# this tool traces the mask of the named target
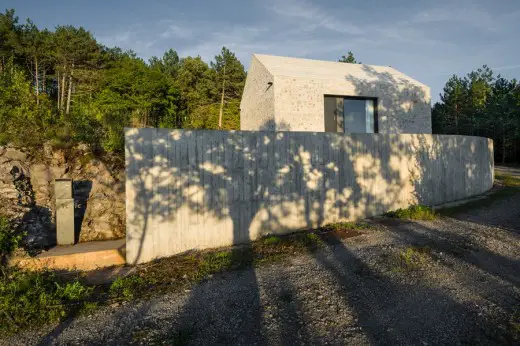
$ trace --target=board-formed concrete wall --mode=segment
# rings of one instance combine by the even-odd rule
[[[478,137],[416,134],[410,135],[350,135],[330,133],[298,132],[232,132],[203,130],[193,131],[158,129],[125,129],[126,165],[127,262],[138,263],[191,250],[223,246],[247,242],[267,234],[280,234],[342,220],[350,220],[378,214],[415,203],[433,205],[481,193],[491,188],[493,180],[493,145],[491,140]]]

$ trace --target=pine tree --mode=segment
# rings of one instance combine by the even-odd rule
[[[225,102],[238,102],[242,94],[245,82],[246,73],[244,67],[236,57],[235,54],[225,47],[223,47],[220,55],[215,56],[215,61],[210,64],[212,68],[216,73],[216,82],[220,89],[220,102],[218,128],[221,129],[223,120],[224,108]]]
[[[350,50],[347,55],[347,56],[344,55],[337,61],[340,62],[346,63],[359,64],[357,63],[361,64],[361,62],[357,62],[352,52]]]

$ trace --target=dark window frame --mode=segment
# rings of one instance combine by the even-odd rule
[[[333,94],[324,94],[324,100],[326,96],[327,97],[331,97],[347,99],[358,100],[372,100],[374,105],[374,134],[378,134],[379,133],[379,129],[378,102],[378,98],[376,97],[354,96],[349,96]]]

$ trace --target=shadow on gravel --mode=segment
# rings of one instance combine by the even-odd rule
[[[215,277],[196,285],[191,291],[185,303],[180,307],[180,311],[173,309],[159,320],[153,318],[148,325],[140,325],[147,343],[151,340],[153,344],[181,345],[190,344],[248,345],[252,344],[259,345],[275,344],[286,345],[300,344],[312,340],[312,336],[307,329],[301,308],[302,302],[297,291],[283,270],[273,272],[268,284],[259,285],[255,272],[252,249],[246,246],[234,250],[232,255],[238,257],[234,262],[242,264],[240,268],[230,272],[219,273]],[[267,307],[260,296],[260,289],[273,305]]]
[[[70,327],[77,328],[73,324],[76,318],[80,315],[80,311],[76,310],[65,320],[58,324],[55,328],[40,339],[37,346],[47,346],[57,344],[76,344],[87,343],[91,345],[127,345],[133,343],[134,330],[140,319],[147,314],[152,306],[152,303],[148,301],[141,304],[137,309],[133,309],[130,313],[128,309],[121,309],[116,311],[110,318],[118,323],[111,323],[104,326],[104,330],[95,329],[99,326],[94,323],[85,325],[89,335],[77,335],[81,339],[71,340],[61,340],[57,341],[62,333]]]
[[[59,323],[59,324],[43,337],[41,339],[38,343],[37,346],[45,346],[50,345],[52,344],[54,339],[55,339],[66,329],[71,325],[77,315],[77,311],[71,314],[67,319]]]
[[[470,201],[458,206],[450,207],[440,210],[440,214],[448,216],[461,221],[466,221],[485,226],[492,227],[496,227],[520,236],[520,188],[508,186],[494,186],[494,192],[481,199]]]
[[[342,286],[345,301],[357,317],[362,329],[369,339],[371,344],[403,344],[474,343],[493,343],[507,341],[500,335],[496,335],[497,326],[495,322],[486,320],[478,315],[478,311],[471,306],[461,304],[439,290],[419,284],[405,284],[373,270],[362,260],[356,256],[338,239],[329,239],[327,241],[327,251],[321,251],[316,254],[316,259],[322,268],[331,273]]]
[[[234,279],[236,285],[227,285],[220,280],[208,281],[194,287],[178,318],[172,318],[175,322],[175,329],[159,337],[160,341],[175,344],[246,344],[253,339],[258,344],[267,344],[263,327],[263,310],[260,299],[259,288],[253,263],[253,250],[248,246],[233,250],[232,257],[240,257],[233,262],[242,263],[244,267]],[[224,276],[234,274],[224,273]]]
[[[278,329],[278,340],[274,343],[282,345],[293,345],[306,343],[311,344],[318,344],[313,341],[313,336],[307,327],[308,322],[305,318],[302,309],[302,301],[298,294],[290,279],[283,270],[275,274],[278,281],[281,283],[276,290],[271,287],[265,288],[269,291],[266,293],[277,297],[276,304],[279,322]]]
[[[449,254],[492,275],[508,282],[516,286],[520,285],[520,261],[516,259],[508,258],[492,252],[485,248],[476,244],[468,237],[452,232],[448,233],[413,222],[406,222],[395,220],[384,220],[382,223],[396,236],[412,246],[427,246],[436,251]]]

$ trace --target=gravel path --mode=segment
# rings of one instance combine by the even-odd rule
[[[517,194],[508,198],[499,200],[494,203],[491,208],[482,208],[469,211],[456,215],[456,219],[471,221],[477,223],[499,227],[520,234],[520,194]],[[494,172],[520,178],[520,168],[508,167],[496,167]]]
[[[520,218],[520,194],[496,202],[485,210],[477,210],[451,218],[444,217],[433,221],[410,222],[385,219],[372,220],[377,230],[365,230],[362,235],[345,240],[331,239],[322,250],[313,254],[298,254],[288,261],[260,268],[217,275],[188,292],[165,295],[149,301],[134,302],[118,307],[106,307],[89,316],[83,316],[43,330],[28,332],[0,342],[0,344],[60,345],[183,344],[242,344],[246,345],[281,344],[411,344],[418,345],[447,344],[518,344],[520,332]],[[413,268],[403,267],[399,259],[399,252],[411,247],[424,250],[422,261]],[[505,227],[498,227],[501,219],[508,219]]]

